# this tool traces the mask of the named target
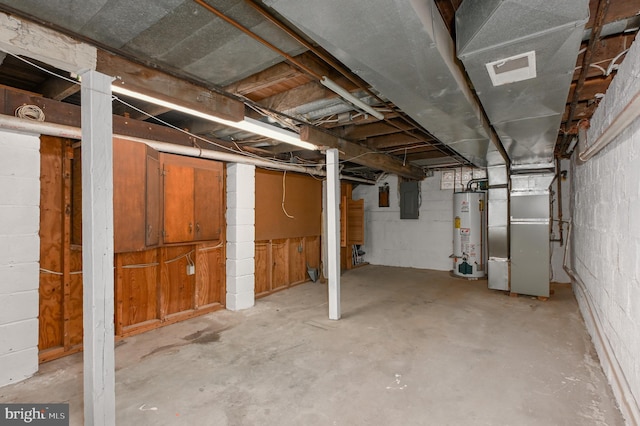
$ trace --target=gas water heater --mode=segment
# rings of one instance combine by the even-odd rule
[[[477,191],[454,192],[454,218],[453,241],[453,273],[457,276],[474,279],[485,277],[486,273],[487,257],[486,237],[487,231],[485,192]]]

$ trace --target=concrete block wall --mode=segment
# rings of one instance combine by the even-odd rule
[[[0,211],[0,386],[14,383],[29,377],[37,371],[38,365],[39,260],[40,254],[39,237],[40,167],[39,136],[8,132],[0,129]]]
[[[453,190],[440,190],[441,172],[436,172],[433,177],[427,178],[421,182],[421,194],[422,200],[418,220],[400,219],[398,180],[397,176],[390,175],[374,186],[360,185],[353,190],[353,199],[365,198],[365,244],[363,248],[366,252],[364,259],[371,264],[441,270],[451,270],[452,263],[449,257],[452,253],[453,201]],[[390,186],[389,207],[378,207],[378,187],[386,182]]]
[[[576,284],[576,295],[605,371],[611,383],[622,411],[630,424],[640,421],[638,405],[640,398],[640,299],[640,118],[636,119],[607,147],[584,165],[573,164],[572,219],[572,267],[583,282],[585,289]],[[587,137],[591,144],[620,112],[634,95],[640,92],[640,44],[637,39],[632,45],[606,94],[592,118]],[[616,363],[621,374],[615,377]],[[602,338],[595,328],[598,324],[602,334]],[[593,307],[594,315],[590,315],[589,304]]]
[[[227,169],[226,191],[227,199],[226,221],[227,225],[226,276],[226,308],[234,311],[252,307],[255,303],[255,166],[240,164],[228,164]]]

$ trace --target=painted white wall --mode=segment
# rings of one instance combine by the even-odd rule
[[[10,132],[0,129],[0,211],[0,386],[17,382],[33,375],[38,370],[38,355],[39,267],[40,248],[38,232],[39,228],[40,176],[40,142],[38,136]]]
[[[634,424],[628,415],[628,407],[637,414],[640,397],[640,295],[640,118],[636,118],[610,145],[585,164],[572,166],[574,183],[572,197],[573,206],[572,253],[572,266],[587,288],[583,293],[576,284],[576,295],[604,367],[623,412],[627,411],[627,422]],[[588,141],[594,141],[628,103],[631,97],[640,91],[640,44],[637,39],[633,44],[606,94],[592,118],[588,136]],[[621,394],[607,362],[606,340],[613,354],[611,365],[618,364],[631,395]],[[587,301],[593,306],[595,313],[595,322],[599,324],[604,335],[601,340],[591,321]]]
[[[571,196],[570,191],[571,176],[570,171],[570,160],[561,160],[561,170],[567,170],[566,180],[561,180],[563,221],[567,221],[563,226],[563,244],[561,247],[560,242],[551,242],[551,281],[562,283],[570,283],[570,278],[563,268],[563,261],[568,232],[568,220],[570,219],[570,208],[569,210]],[[557,182],[554,181],[550,188],[555,194],[553,195],[552,222],[552,235],[554,239],[558,239],[560,235],[558,224],[559,217],[558,210],[559,205],[558,200],[558,193]]]
[[[400,219],[398,179],[395,175],[388,176],[374,186],[360,185],[353,190],[353,199],[365,198],[365,243],[363,247],[366,253],[363,259],[372,264],[390,266],[410,267],[439,270],[451,270],[453,261],[448,257],[452,254],[453,200],[453,190],[440,190],[441,173],[437,172],[431,177],[427,178],[421,182],[421,191],[422,201],[419,212],[419,219]],[[378,187],[386,183],[390,186],[389,207],[378,207]]]

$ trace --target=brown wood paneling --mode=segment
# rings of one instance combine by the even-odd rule
[[[194,230],[193,216],[194,214],[194,199],[193,195],[194,179],[194,169],[190,167],[176,164],[171,164],[164,162],[164,243],[175,243],[189,241],[193,240]]]
[[[305,237],[305,263],[309,265],[310,267],[320,269],[321,253],[321,249],[320,238],[318,235],[313,237]]]
[[[113,143],[113,189],[114,251],[117,253],[144,250],[145,246],[146,234],[145,194],[146,168],[146,145],[135,142],[114,138]]]
[[[340,209],[340,247],[347,247],[347,236],[348,232],[347,227],[347,223],[348,213],[347,215],[348,207],[348,200],[346,196],[342,194],[341,198]]]
[[[255,243],[255,294],[258,295],[271,291],[271,271],[272,271],[270,259],[270,249],[271,245],[269,241],[261,241]]]
[[[147,251],[117,254],[119,266],[117,272],[122,280],[121,290],[123,294],[117,294],[116,299],[122,303],[122,316],[119,322],[126,327],[159,318],[157,302],[158,298],[158,275],[160,268],[158,260],[158,249],[145,250]]]
[[[255,211],[256,221],[255,225],[257,241],[317,235],[321,234],[321,220],[322,186],[320,181],[308,176],[290,172],[286,173],[260,169],[256,169],[256,198]],[[287,213],[294,218],[287,217],[282,207],[283,191],[283,180],[284,182],[285,201],[284,206]]]
[[[146,159],[146,244],[149,247],[156,246],[160,243],[161,223],[161,170],[158,156],[158,152],[148,148]]]
[[[41,136],[40,186],[40,259],[39,312],[39,350],[44,350],[64,345],[63,312],[63,300],[64,296],[63,285],[63,205],[63,152],[61,139]]]
[[[78,345],[82,344],[83,338],[83,294],[82,253],[81,249],[71,249],[69,253],[70,263],[70,296],[67,302],[69,306],[69,317],[67,323],[67,332],[69,336],[69,343],[72,347]]]
[[[288,240],[284,239],[277,240],[274,240],[271,246],[272,275],[272,290],[287,286],[289,284],[288,271],[289,273],[288,258],[289,251],[288,248]]]
[[[194,308],[194,297],[195,275],[186,275],[186,270],[189,263],[189,259],[195,259],[194,246],[190,246],[166,247],[162,249],[163,254],[161,286],[162,290],[161,297],[162,304],[161,311],[164,315],[169,315],[173,314]]]
[[[304,242],[304,237],[294,238],[289,239],[288,261],[289,279],[289,284],[294,284],[306,281],[305,249]]]
[[[197,246],[196,264],[196,308],[216,303],[224,303],[224,244],[205,244]]]
[[[73,154],[71,174],[71,244],[78,245],[82,245],[82,207],[81,164],[81,148],[78,146],[73,149]]]
[[[348,225],[347,234],[348,245],[352,245],[356,244],[359,245],[364,244],[364,198],[359,200],[348,200],[347,204],[348,208],[347,227]]]
[[[195,240],[217,240],[220,238],[222,226],[222,215],[223,209],[222,178],[221,167],[211,170],[198,168],[194,169],[195,173],[194,201],[195,205],[194,215],[195,217]],[[222,166],[220,163],[212,163],[215,164]]]

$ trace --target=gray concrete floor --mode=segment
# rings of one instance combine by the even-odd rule
[[[310,282],[259,300],[254,309],[238,312],[221,311],[123,340],[116,349],[116,405],[118,425],[559,425],[624,425],[568,284],[555,287],[555,295],[545,302],[527,297],[516,298],[486,289],[486,281],[466,281],[450,277],[446,272],[374,266],[365,266],[342,275],[342,320],[327,320],[326,285]],[[33,379],[0,389],[0,402],[70,402],[72,425],[82,424],[82,354],[78,354],[41,365],[41,370]]]

